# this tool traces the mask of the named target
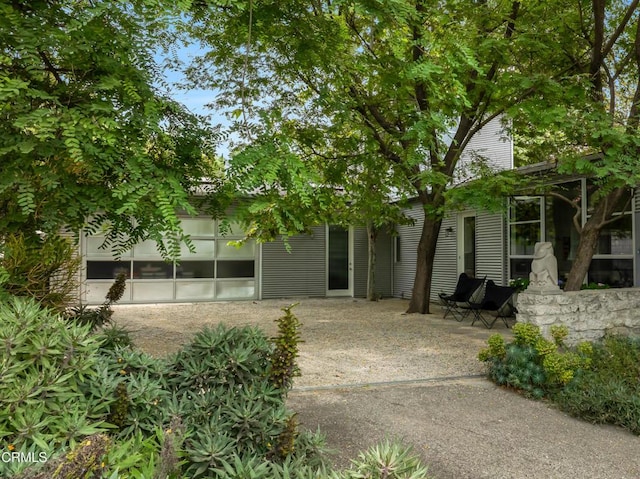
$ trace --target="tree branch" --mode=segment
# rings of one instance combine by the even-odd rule
[[[602,56],[605,57],[609,54],[616,42],[620,36],[624,31],[631,18],[638,7],[640,0],[633,0],[629,6],[628,6],[623,19],[607,42],[604,46],[602,50]]]
[[[59,84],[63,84],[64,83],[57,69],[52,63],[44,51],[38,50],[38,54],[43,61],[46,67],[46,70],[51,73]]]
[[[577,211],[572,218],[573,224],[579,234],[583,233],[582,232],[581,218],[582,214],[582,208],[580,204],[582,198],[579,196],[573,200],[571,200],[565,196],[561,194],[556,192],[550,191],[547,195],[561,200],[567,203],[573,207]]]

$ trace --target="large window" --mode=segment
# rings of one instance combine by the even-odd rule
[[[153,241],[146,241],[138,244],[117,259],[112,250],[101,247],[104,237],[92,236],[84,238],[86,259],[87,302],[102,302],[114,278],[120,273],[125,273],[128,279],[127,288],[123,302],[232,299],[249,299],[255,297],[256,246],[252,240],[239,247],[227,243],[243,238],[242,232],[236,224],[224,225],[207,218],[183,218],[182,223],[183,230],[190,235],[195,251],[190,251],[185,244],[182,248],[179,262],[167,262],[162,259]]]
[[[620,199],[616,206],[616,210],[612,217],[613,221],[603,227],[600,234],[596,251],[589,269],[588,282],[593,283],[605,284],[615,287],[630,287],[634,285],[633,270],[633,226],[631,192],[630,191]],[[586,218],[590,218],[593,211],[594,203],[593,192],[594,188],[591,181],[587,179],[586,183],[588,206]]]
[[[582,225],[591,216],[593,199],[591,193],[592,188],[590,182],[585,180],[579,180],[556,185],[543,196],[528,196],[516,197],[511,200],[509,215],[509,257],[511,278],[525,278],[529,276],[535,241],[548,241],[552,243],[557,260],[560,286],[566,280],[576,254],[580,237],[574,222]],[[633,219],[630,193],[617,204],[617,210],[614,216],[617,220],[608,224],[602,229],[595,254],[593,258],[587,281],[605,284],[615,287],[633,286]],[[583,198],[587,198],[587,211],[583,210]]]
[[[535,243],[541,241],[542,223],[542,201],[543,197],[531,196],[513,198],[510,205],[509,218],[509,243],[511,278],[525,278],[529,276],[531,263],[533,256]]]

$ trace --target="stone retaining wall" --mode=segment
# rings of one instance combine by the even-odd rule
[[[566,325],[569,330],[568,344],[574,344],[584,340],[593,341],[602,338],[606,333],[640,335],[640,288],[626,288],[624,289],[587,290],[557,294],[533,294],[525,292],[519,294],[516,300],[518,312],[516,321],[535,324],[540,327],[544,336],[550,337],[550,327],[554,325]]]

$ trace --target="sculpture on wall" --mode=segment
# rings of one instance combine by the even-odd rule
[[[536,242],[534,249],[534,258],[531,265],[530,282],[526,292],[547,293],[556,294],[562,292],[558,286],[558,271],[557,260],[554,255],[552,242]]]

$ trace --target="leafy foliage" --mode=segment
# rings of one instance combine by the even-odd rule
[[[326,218],[333,210],[347,218],[350,212],[367,222],[402,217],[401,211],[389,199],[415,198],[422,206],[426,218],[418,261],[423,269],[413,290],[410,312],[428,312],[431,262],[445,205],[445,193],[453,179],[463,149],[482,127],[535,92],[544,95],[548,85],[546,74],[552,64],[564,70],[564,16],[569,2],[501,2],[449,1],[433,3],[403,1],[376,3],[361,1],[337,2],[319,1],[310,6],[305,2],[263,0],[229,6],[216,2],[193,4],[190,17],[180,27],[209,49],[186,70],[192,84],[222,91],[215,105],[227,111],[241,142],[231,162],[232,177],[240,186],[246,178],[256,198],[254,213],[275,215],[268,232],[271,236],[292,231],[287,225],[306,225],[310,219]],[[305,198],[313,186],[320,193],[315,204]],[[330,191],[339,187],[346,201]],[[496,189],[506,182],[494,181]]]
[[[413,453],[411,449],[404,446],[400,443],[387,440],[380,444],[372,447],[365,452],[360,454],[358,459],[352,461],[352,465],[350,469],[333,475],[333,479],[355,479],[360,478],[383,479],[428,479],[427,469]]]
[[[108,412],[111,400],[101,394],[99,385],[102,380],[98,359],[99,339],[91,335],[89,326],[69,324],[50,311],[43,309],[34,300],[15,297],[0,304],[0,409],[0,435],[5,443],[12,444],[16,449],[25,451],[35,447],[48,454],[68,446],[72,447],[86,436],[106,430],[105,416]]]
[[[607,336],[602,342],[594,344],[592,358],[591,369],[582,371],[553,398],[561,409],[573,415],[595,423],[607,423],[619,425],[628,429],[635,434],[640,434],[640,339],[615,336]]]
[[[19,296],[33,297],[46,307],[62,310],[69,305],[77,291],[77,278],[80,261],[73,243],[68,239],[55,235],[48,235],[41,237],[37,235],[29,236],[21,232],[4,234],[0,239],[0,299],[6,299],[12,295]]]
[[[104,229],[108,243],[125,248],[141,240],[169,238],[163,253],[177,256],[182,236],[176,214],[176,210],[195,211],[188,200],[188,189],[212,172],[211,163],[201,160],[209,155],[214,134],[179,105],[160,94],[152,84],[161,78],[153,59],[160,35],[167,35],[166,21],[171,3],[140,0],[124,3],[58,0],[43,2],[3,2],[0,6],[0,100],[2,107],[0,162],[0,231],[13,233],[42,231],[54,235],[64,226],[77,233],[90,217],[88,228],[91,233]]]
[[[275,388],[271,376],[271,356],[275,346],[256,328],[227,328],[205,329],[180,351],[167,359],[155,359],[130,347],[101,348],[100,336],[90,332],[90,326],[66,321],[29,299],[14,298],[0,308],[0,437],[13,451],[46,455],[46,463],[1,463],[0,475],[22,479],[64,479],[77,478],[161,477],[170,479],[203,477],[277,479],[316,479],[370,477],[425,477],[426,470],[409,450],[396,443],[387,442],[362,455],[350,470],[339,472],[328,470],[323,459],[324,437],[321,433],[299,432],[296,416],[285,408],[285,388]]]
[[[514,341],[507,345],[501,335],[492,335],[488,341],[489,347],[479,352],[479,359],[488,364],[489,377],[498,384],[516,388],[536,398],[541,398],[562,388],[572,380],[578,370],[587,369],[591,363],[589,343],[581,344],[576,351],[562,349],[564,340],[568,333],[566,327],[554,327],[551,332],[554,341],[549,341],[542,336],[538,327],[527,323],[518,323],[513,327]]]
[[[280,389],[286,390],[292,388],[293,378],[300,375],[300,371],[297,363],[297,359],[299,352],[298,345],[300,342],[300,337],[299,328],[301,324],[297,318],[291,311],[298,303],[281,308],[285,315],[276,320],[278,327],[278,336],[271,339],[275,347],[271,355],[271,366],[270,377],[273,384]]]

